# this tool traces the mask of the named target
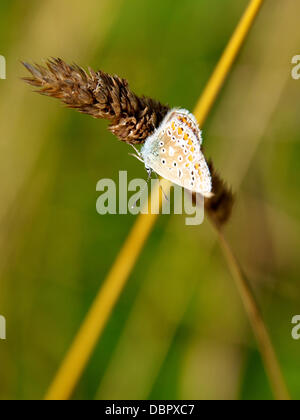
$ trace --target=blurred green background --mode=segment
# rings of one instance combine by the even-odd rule
[[[0,399],[39,399],[43,397],[135,219],[131,216],[99,216],[96,212],[96,182],[102,178],[118,179],[118,170],[127,170],[131,178],[146,177],[143,165],[128,155],[129,147],[117,141],[106,129],[106,123],[63,108],[59,102],[38,96],[19,79],[26,74],[19,60],[39,62],[52,56],[126,77],[135,93],[152,96],[168,104],[192,110],[249,0],[129,0],[44,1],[0,0],[0,53],[7,59],[7,79],[0,82],[0,312],[7,320],[7,341],[0,341]],[[182,216],[161,216],[148,242],[75,393],[75,399],[268,399],[272,394],[241,301],[208,222],[199,227],[186,227]],[[300,152],[300,81],[291,79],[292,57],[299,53],[300,35],[298,28],[300,5],[296,0],[267,0],[204,129],[206,153],[236,193],[236,206],[226,233],[258,297],[292,397],[300,399],[300,341],[291,340],[292,317],[300,313],[299,245],[300,231],[300,200],[298,183]]]

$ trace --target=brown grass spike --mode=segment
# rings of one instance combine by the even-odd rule
[[[90,68],[88,73],[76,64],[70,65],[59,58],[55,58],[46,61],[45,66],[34,64],[22,63],[31,74],[31,77],[22,78],[29,84],[40,89],[38,93],[61,100],[67,107],[75,109],[82,113],[90,115],[95,118],[106,119],[110,121],[109,130],[122,141],[132,144],[143,143],[148,136],[152,134],[169,110],[169,108],[150,98],[137,96],[130,89],[127,81],[117,76],[112,76],[102,71],[96,72]]]

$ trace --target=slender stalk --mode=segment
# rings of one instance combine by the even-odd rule
[[[284,380],[276,354],[271,341],[269,333],[263,319],[261,312],[257,303],[251,287],[248,281],[244,275],[240,266],[235,256],[222,231],[213,224],[217,233],[219,242],[222,249],[232,276],[235,281],[242,300],[252,328],[257,340],[258,346],[269,381],[274,395],[277,400],[291,400]]]
[[[141,214],[138,218],[122,249],[92,306],[54,380],[46,396],[47,400],[64,400],[70,398],[103,331],[111,313],[124,287],[150,233],[157,219],[156,214],[145,215]],[[264,0],[251,0],[249,4],[209,82],[194,112],[201,127],[204,123],[212,106],[215,101],[248,34],[262,5]]]

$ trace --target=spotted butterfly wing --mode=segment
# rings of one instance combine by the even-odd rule
[[[151,169],[164,178],[188,190],[199,193],[206,197],[211,197],[212,185],[210,172],[201,149],[202,139],[201,132],[194,116],[185,110],[172,110],[165,118],[161,125],[152,136],[147,139],[141,153],[146,167]]]

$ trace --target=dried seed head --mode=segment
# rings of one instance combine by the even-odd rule
[[[31,76],[23,79],[32,86],[39,88],[38,93],[59,99],[68,107],[75,109],[82,113],[90,115],[95,118],[106,119],[110,121],[109,130],[121,140],[130,144],[136,144],[143,143],[154,131],[160,124],[170,108],[148,97],[139,97],[130,90],[127,81],[116,76],[112,76],[101,71],[96,72],[90,68],[88,73],[76,64],[70,65],[58,58],[47,61],[45,66],[22,63],[31,74]],[[219,229],[230,219],[234,200],[233,194],[227,187],[215,170],[212,163],[209,164],[212,178],[214,197],[205,200],[206,212]]]
[[[211,173],[212,179],[212,190],[214,195],[210,198],[205,200],[205,209],[208,215],[216,226],[220,229],[227,223],[231,216],[234,203],[234,196],[231,190],[227,186],[216,171],[214,167],[212,162],[209,162],[209,168]]]
[[[87,72],[77,65],[70,65],[58,58],[47,61],[45,66],[22,63],[32,75],[22,79],[34,87],[40,88],[38,93],[59,99],[70,108],[73,108],[84,114],[88,114],[96,118],[106,119],[110,121],[109,130],[121,140],[131,144],[143,143],[148,136],[152,134],[169,110],[169,108],[152,99],[135,95],[129,88],[127,81],[116,76],[112,76],[101,71],[96,72],[91,69]]]

